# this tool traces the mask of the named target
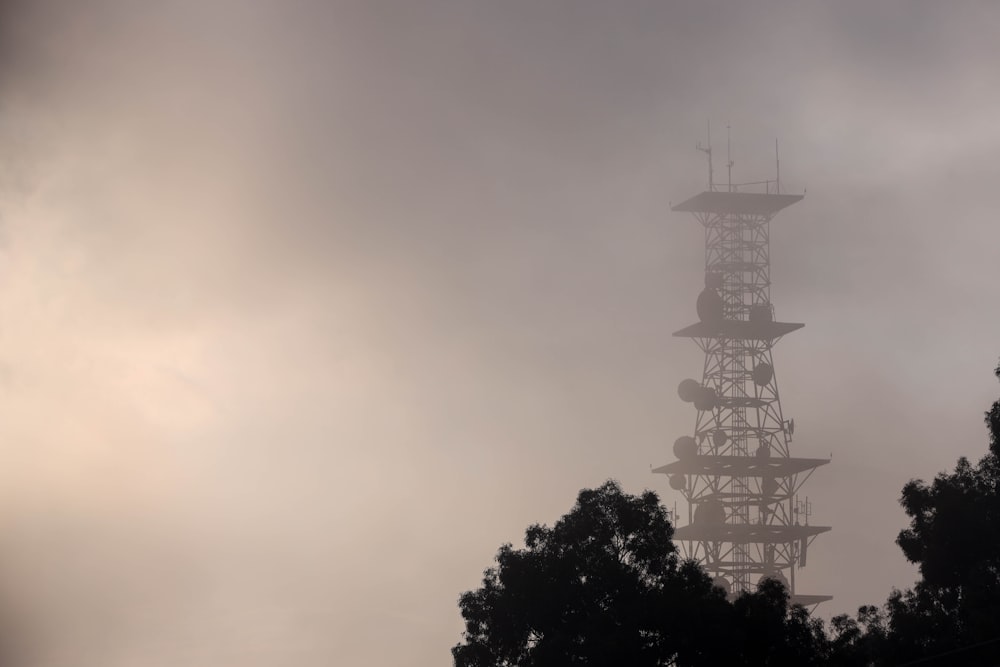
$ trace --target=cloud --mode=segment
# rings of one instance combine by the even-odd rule
[[[971,15],[908,2],[905,13],[849,3],[823,9],[775,3],[766,8],[678,7],[662,3],[335,3],[176,2],[153,7],[105,0],[85,9],[56,1],[4,6],[0,105],[0,367],[4,573],[42,665],[328,664],[331,656],[353,664],[438,664],[460,634],[456,595],[475,584],[497,546],[567,511],[577,490],[615,476],[635,491],[649,486],[676,500],[648,467],[669,460],[668,446],[694,419],[674,398],[677,381],[700,372],[698,352],[668,334],[691,322],[702,267],[701,230],[668,207],[704,186],[705,167],[693,146],[711,117],[717,157],[729,123],[737,179],[771,177],[774,136],[781,138],[783,185],[808,197],[775,221],[772,292],[781,317],[808,324],[774,353],[786,408],[800,418],[799,454],[836,456],[814,479],[816,518],[866,542],[816,542],[802,584],[839,596],[832,613],[877,600],[890,582],[862,565],[878,561],[904,586],[913,574],[890,541],[903,516],[892,502],[902,479],[927,475],[983,447],[978,414],[993,396],[996,315],[984,305],[997,279],[989,201],[995,92],[988,86],[996,11]],[[845,498],[844,479],[862,478]]]

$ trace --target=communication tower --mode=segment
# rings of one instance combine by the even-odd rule
[[[711,149],[699,147],[709,158],[709,189],[673,207],[672,211],[691,213],[705,230],[705,286],[695,302],[699,322],[672,334],[694,340],[706,356],[701,381],[686,379],[677,387],[680,398],[696,409],[693,434],[679,437],[672,448],[677,460],[653,471],[668,475],[670,487],[682,493],[688,503],[688,524],[677,527],[673,538],[682,544],[688,557],[698,559],[719,585],[732,595],[751,590],[765,577],[777,578],[787,586],[792,602],[812,606],[832,598],[826,595],[803,595],[796,592],[795,570],[806,566],[808,545],[829,527],[809,525],[810,503],[798,497],[802,485],[815,470],[830,459],[792,457],[791,446],[794,422],[783,417],[772,354],[776,341],[805,325],[775,320],[770,294],[769,236],[771,219],[781,210],[803,199],[803,195],[781,194],[778,180],[716,186],[712,177]]]

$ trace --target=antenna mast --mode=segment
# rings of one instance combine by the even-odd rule
[[[775,181],[776,189],[776,194],[780,194],[780,164],[778,148],[778,140],[776,137],[775,142],[775,148],[776,170],[776,177]]]
[[[774,578],[786,585],[792,602],[809,608],[832,598],[826,595],[802,594],[796,589],[796,572],[806,565],[806,550],[815,538],[831,528],[811,524],[809,499],[801,500],[798,494],[816,469],[829,463],[829,459],[798,457],[791,440],[796,426],[783,414],[774,367],[774,349],[778,340],[804,325],[775,320],[771,298],[770,225],[774,216],[803,196],[767,192],[772,180],[735,184],[730,179],[729,190],[703,192],[671,208],[675,211],[692,213],[705,233],[705,287],[696,299],[697,322],[674,333],[675,337],[692,338],[705,356],[701,379],[687,378],[678,385],[678,398],[694,405],[694,428],[674,441],[673,453],[677,460],[652,470],[668,476],[669,486],[688,501],[687,524],[676,526],[673,537],[687,557],[699,560],[716,585],[734,596],[751,590],[764,578]],[[764,193],[740,188],[757,185]]]
[[[730,137],[730,125],[727,123],[727,157],[728,179],[728,191],[733,192],[732,179],[732,168],[735,163],[731,160]]]
[[[701,142],[697,142],[696,149],[707,154],[708,164],[709,177],[708,181],[709,185],[709,191],[714,191],[714,177],[712,161],[711,134],[710,122],[708,120],[707,147],[702,146]]]

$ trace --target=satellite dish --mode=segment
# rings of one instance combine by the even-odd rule
[[[788,422],[788,435],[791,436],[794,434],[794,419],[790,419]]]
[[[678,491],[683,490],[686,486],[686,476],[679,474],[674,474],[669,477],[669,484],[673,489]]]
[[[755,323],[764,323],[773,321],[773,314],[770,304],[759,304],[750,307],[749,320]]]
[[[783,573],[777,570],[772,570],[763,574],[758,581],[758,585],[763,584],[765,580],[772,579],[779,582],[787,589],[789,588],[789,584],[788,580]]]
[[[699,504],[696,509],[694,515],[694,523],[702,525],[720,525],[725,523],[726,517],[725,509],[721,502],[714,500],[709,500]]]
[[[729,582],[726,578],[721,576],[718,576],[713,579],[713,586],[720,588],[724,591],[728,597],[731,593],[731,586]]]
[[[724,430],[720,429],[716,429],[712,435],[712,440],[715,446],[720,447],[724,446],[728,440],[728,435]]]
[[[706,287],[698,296],[696,304],[696,309],[699,319],[706,324],[719,324],[723,319],[723,302],[722,298],[716,290],[711,288]]]
[[[766,477],[761,480],[761,493],[765,496],[772,496],[776,494],[779,486],[777,480],[772,477]]]
[[[763,362],[756,365],[752,372],[752,378],[755,384],[759,386],[765,386],[769,384],[773,378],[774,374],[773,365]]]
[[[673,452],[676,457],[681,460],[690,459],[697,455],[697,444],[693,437],[687,436],[682,436],[676,440],[673,447]]]
[[[685,402],[694,402],[701,390],[701,385],[696,380],[688,378],[682,381],[678,386],[678,396]]]
[[[695,408],[701,411],[708,411],[714,409],[719,401],[715,390],[709,387],[703,387],[694,401]]]

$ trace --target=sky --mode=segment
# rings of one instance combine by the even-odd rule
[[[729,124],[735,181],[772,177],[774,140],[780,140],[782,190],[806,195],[772,223],[772,297],[778,319],[806,323],[773,352],[784,413],[796,420],[794,455],[833,458],[806,485],[815,523],[834,527],[814,543],[798,591],[836,596],[817,612],[825,617],[875,603],[917,577],[893,542],[906,520],[897,499],[907,479],[927,478],[987,449],[982,414],[1000,393],[992,371],[999,357],[1000,229],[993,216],[1000,128],[997,124],[1000,7],[986,2],[685,3],[662,0],[423,0],[173,0],[169,2],[0,2],[0,617],[35,666],[58,667],[441,665],[462,635],[457,596],[477,585],[501,543],[519,543],[528,524],[553,522],[570,509],[578,490],[615,478],[631,493],[653,488],[671,508],[682,499],[649,469],[672,461],[671,443],[694,427],[693,409],[676,398],[677,383],[702,371],[697,346],[670,333],[692,323],[703,276],[703,236],[695,221],[669,208],[706,187],[706,165],[695,147],[711,121],[717,156]]]

